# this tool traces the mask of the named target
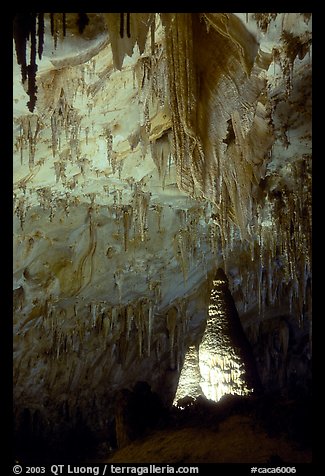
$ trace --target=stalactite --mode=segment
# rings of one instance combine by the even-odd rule
[[[311,210],[310,201],[307,193],[305,200],[301,200],[304,191],[290,191],[285,187],[279,192],[272,192],[267,195],[263,207],[258,209],[257,217],[259,242],[258,250],[259,262],[257,269],[257,298],[261,316],[267,308],[285,300],[289,308],[289,312],[296,315],[298,322],[302,323],[306,314],[306,305],[305,282],[310,273],[309,266],[311,251],[310,242],[304,238],[309,235]],[[292,173],[296,184],[306,184],[306,190],[310,181],[310,172],[299,164],[308,164],[308,160],[295,163],[292,167]],[[244,292],[247,297],[251,293],[249,283]]]
[[[44,40],[44,13],[38,13],[38,29],[37,33],[38,37],[38,55],[40,61],[42,59]]]
[[[127,15],[127,20],[126,24],[127,36],[129,38],[131,37],[130,22],[130,13],[125,14]]]
[[[122,173],[124,162],[123,160],[119,160],[118,165],[118,177],[120,181],[122,178]]]
[[[74,293],[75,295],[79,294],[81,290],[91,283],[92,279],[93,271],[93,258],[96,250],[97,244],[97,238],[96,227],[93,221],[93,208],[90,206],[88,210],[87,219],[89,223],[89,240],[88,247],[83,255],[82,255],[77,267],[76,273],[75,284],[75,289]],[[88,274],[86,267],[88,264]]]
[[[290,95],[293,85],[293,79],[294,63],[297,56],[301,61],[310,49],[311,43],[311,33],[306,32],[297,36],[293,35],[290,31],[283,30],[281,37],[281,44],[278,48],[273,47],[273,53],[274,69],[277,62],[280,66],[285,84],[285,90],[287,97]]]
[[[73,162],[79,158],[80,154],[79,142],[81,117],[73,107],[73,106],[68,103],[66,96],[65,91],[61,88],[60,98],[51,116],[51,127],[52,149],[52,154],[54,159],[59,151],[66,145],[70,150],[69,156]],[[65,134],[65,143],[61,140],[61,135],[64,130]]]
[[[209,240],[209,246],[212,253],[215,254],[218,252],[219,227],[215,220],[212,220],[209,224],[209,234],[208,232]]]
[[[156,204],[152,206],[157,215],[157,231],[158,233],[162,233],[161,223],[162,219],[163,206],[159,205],[160,204]]]
[[[134,313],[133,306],[130,304],[128,304],[126,310],[126,338],[129,339],[132,327],[132,325],[134,318]]]
[[[169,334],[170,350],[170,364],[172,369],[176,368],[175,367],[175,329],[176,331],[178,313],[176,308],[177,307],[173,306],[168,311],[166,315],[166,326]]]
[[[79,33],[82,34],[89,23],[89,18],[87,14],[85,13],[78,13],[77,25],[78,27]]]
[[[123,217],[124,237],[124,250],[127,251],[128,249],[129,233],[130,227],[131,229],[132,220],[133,210],[131,206],[124,206],[123,209]]]
[[[123,277],[123,273],[122,269],[119,268],[115,271],[114,276],[114,283],[117,288],[118,292],[119,302],[121,302],[122,296],[122,291]]]
[[[54,35],[54,15],[55,15],[54,13],[50,13],[50,26],[52,38]]]
[[[30,171],[34,166],[34,163],[36,148],[37,141],[38,135],[43,126],[38,116],[37,115],[33,115],[29,117],[28,142],[29,140],[29,167]]]
[[[63,35],[65,38],[66,34],[66,13],[62,13],[62,23]]]
[[[149,109],[149,104],[147,101],[144,105],[144,122],[145,130],[148,136],[149,136],[151,129],[151,125]]]
[[[179,187],[191,195],[194,193],[195,186],[192,171],[191,163],[203,163],[204,159],[203,154],[203,150],[197,130],[196,116],[197,78],[195,71],[194,53],[193,46],[193,23],[195,16],[185,13],[183,14],[162,14],[162,21],[166,29],[166,45],[168,68],[169,93],[171,106],[173,129],[173,139],[174,157],[176,157],[177,179]]]
[[[112,48],[114,67],[121,70],[125,55],[132,56],[133,50],[136,43],[139,45],[140,55],[144,52],[148,31],[151,23],[152,13],[138,13],[131,16],[131,14],[126,14],[126,25],[125,22],[125,13],[106,13],[105,18],[110,37]]]
[[[151,301],[149,301],[148,304],[148,316],[147,335],[147,354],[150,358],[151,352],[151,344],[153,328],[154,316],[154,310],[153,305]]]
[[[57,123],[57,118],[55,114],[52,114],[51,119],[51,128],[52,136],[51,134],[52,144],[52,154],[55,159],[57,151],[58,146]]]
[[[24,83],[26,81],[27,77],[26,48],[29,35],[29,21],[28,14],[22,14],[15,15],[13,29],[15,44],[17,62],[21,67],[22,82]]]
[[[256,22],[259,27],[262,31],[262,32],[266,33],[270,22],[275,20],[278,14],[276,13],[256,13],[252,15],[252,17]]]
[[[27,91],[29,98],[27,105],[30,112],[33,112],[35,107],[37,97],[36,74],[38,68],[36,62],[36,53],[38,52],[39,59],[42,58],[44,38],[44,13],[24,13],[22,14],[17,14],[14,19],[14,24],[13,31],[16,50],[17,62],[21,67],[22,81],[23,85],[27,79],[28,80]],[[30,61],[27,65],[26,56],[26,52],[27,42],[30,38]],[[38,37],[38,49],[36,42],[36,34]],[[36,24],[38,20],[38,27],[36,32]]]
[[[145,240],[147,228],[147,217],[149,206],[150,197],[150,193],[144,192],[136,185],[134,190],[132,206],[133,206],[135,220],[137,232],[140,236],[141,241]]]
[[[184,348],[185,344],[184,340],[184,336],[188,335],[188,323],[189,321],[187,316],[186,307],[187,303],[186,299],[178,299],[176,303],[178,315],[178,319],[176,333],[176,350],[177,348],[176,357],[176,367],[178,371],[180,371],[181,365],[181,361],[183,357],[185,350]]]
[[[123,38],[124,34],[124,13],[120,13],[120,38]]]
[[[184,282],[188,281],[187,280],[189,268],[189,256],[190,240],[188,230],[179,230],[174,237],[173,244],[174,244],[175,256],[181,268],[183,276]]]
[[[168,135],[165,134],[161,137],[155,140],[151,145],[152,157],[157,167],[158,172],[161,183],[163,190],[165,187],[165,182],[167,170],[167,166],[170,152],[170,148]]]
[[[155,53],[155,38],[156,20],[156,14],[153,14],[153,18],[150,26],[151,44],[151,55],[152,57]]]
[[[97,318],[97,305],[96,303],[92,303],[90,304],[90,308],[92,319],[92,327],[94,327],[96,326]]]
[[[150,279],[148,283],[148,285],[149,291],[153,291],[154,295],[154,300],[155,304],[159,304],[161,301],[162,296],[161,291],[161,281],[153,281]]]
[[[142,302],[143,301],[139,300],[136,305],[135,310],[135,325],[137,329],[138,339],[138,353],[139,357],[143,357],[143,345],[144,325],[144,321],[142,315]]]
[[[22,116],[17,119],[17,123],[19,127],[19,135],[17,139],[16,146],[17,149],[20,150],[20,159],[21,165],[23,164],[24,150],[27,144],[28,140],[28,133],[29,123],[28,116]]]
[[[108,315],[106,313],[103,318],[103,331],[104,339],[106,340],[110,330],[110,320]]]
[[[24,145],[23,136],[23,129],[21,123],[19,126],[19,136],[17,140],[17,145],[18,151],[20,148],[20,164],[22,167],[23,163],[23,149]]]
[[[117,162],[117,154],[113,151],[112,151],[110,160],[110,164],[112,168],[112,170],[113,176],[116,172],[118,160]]]
[[[23,230],[26,217],[26,213],[25,200],[22,196],[18,199],[18,203],[16,206],[15,211],[20,221],[21,230]]]
[[[31,14],[30,33],[30,63],[27,67],[28,77],[28,87],[27,91],[30,99],[27,103],[28,108],[32,113],[35,107],[36,101],[36,95],[37,91],[36,80],[37,67],[36,60],[36,14]]]

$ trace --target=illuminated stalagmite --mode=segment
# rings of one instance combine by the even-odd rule
[[[241,325],[235,305],[228,287],[228,280],[223,270],[219,268],[213,281],[206,329],[199,347],[199,363],[201,375],[201,385],[203,392],[206,397],[216,401],[226,394],[246,395],[262,388],[259,379],[251,349]]]
[[[311,15],[299,13],[263,14],[201,13],[20,13],[14,17],[13,66],[13,138],[14,142],[13,173],[13,241],[14,407],[16,435],[28,434],[62,447],[62,434],[66,438],[82,424],[89,433],[108,432],[113,420],[114,397],[120,390],[132,388],[137,381],[146,381],[168,406],[172,403],[187,348],[197,349],[206,324],[212,281],[218,267],[224,268],[243,328],[251,343],[263,385],[270,391],[308,391],[311,368],[311,299],[312,277],[311,248]]]
[[[251,347],[243,330],[234,301],[228,288],[228,280],[223,270],[219,268],[213,280],[206,327],[198,349],[194,346],[190,346],[186,354],[183,367],[181,372],[175,399],[175,403],[186,396],[195,398],[202,394],[207,398],[214,401],[220,400],[222,396],[231,394],[244,395],[260,392],[262,388]]]

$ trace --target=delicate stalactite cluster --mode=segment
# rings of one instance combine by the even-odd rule
[[[36,83],[36,75],[38,70],[37,59],[42,60],[44,45],[44,37],[46,30],[47,18],[49,18],[50,28],[50,32],[54,42],[54,47],[56,50],[58,39],[62,33],[62,38],[66,38],[67,28],[67,13],[20,13],[15,15],[13,25],[13,34],[15,43],[17,63],[21,66],[21,76],[23,85],[27,81],[27,93],[30,99],[27,103],[28,108],[31,113],[35,110],[38,89]],[[76,20],[76,24],[81,35],[89,23],[89,16],[85,13],[78,13]],[[26,52],[28,45],[30,52],[30,61],[27,65]],[[70,21],[68,26],[72,26]],[[68,14],[73,16],[75,14]]]
[[[250,98],[245,98],[245,109],[239,104],[234,104],[228,113],[227,130],[222,142],[227,146],[226,151],[216,148],[217,161],[203,154],[203,149],[212,154],[203,146],[206,141],[202,136],[202,125],[197,122],[197,112],[200,107],[200,97],[197,81],[200,74],[200,61],[195,67],[196,43],[201,37],[205,40],[201,24],[203,19],[194,14],[163,14],[161,18],[165,26],[166,42],[166,58],[160,48],[153,49],[154,54],[150,56],[142,56],[136,66],[135,71],[138,81],[140,103],[143,109],[142,128],[147,138],[143,140],[139,137],[145,148],[149,138],[151,142],[151,151],[164,187],[167,165],[171,155],[170,148],[170,134],[155,135],[153,119],[168,98],[171,107],[173,130],[172,138],[173,154],[176,159],[178,185],[192,195],[202,194],[214,204],[216,218],[219,228],[223,256],[226,252],[233,221],[239,228],[242,239],[252,239],[252,230],[255,226],[254,219],[256,212],[252,198],[252,189],[259,177],[255,162],[260,159],[256,153],[253,136],[267,137],[260,158],[273,140],[266,125],[267,119],[262,103],[247,109],[248,100],[255,101],[262,89],[257,80],[258,71],[253,71],[251,88],[253,93]],[[60,128],[71,129],[68,143],[72,158],[78,157],[78,136],[80,128],[80,118],[74,117],[73,110],[66,100],[63,88],[60,99],[51,119],[53,156],[55,157],[60,143]],[[136,22],[137,27],[133,28],[142,51],[144,47],[143,39],[146,35],[146,28],[154,24],[151,16],[132,15],[130,20],[129,14],[106,14],[107,26],[113,33],[115,22],[119,21],[120,29],[126,15],[129,19],[126,23]],[[288,59],[292,65],[296,56],[303,57],[310,45],[310,38],[296,38],[289,32],[283,31],[283,57]],[[209,31],[205,36],[224,34],[223,14],[218,15],[207,15],[203,17]],[[107,150],[107,157],[114,175],[118,171],[121,177],[122,161],[117,161],[115,154],[112,150],[112,135],[109,128],[106,132]],[[228,41],[228,45],[236,59],[247,66],[251,60],[247,51]],[[274,20],[276,14],[256,14],[256,19],[261,29],[266,31],[269,22]],[[235,32],[239,29],[243,44],[246,39],[234,17],[226,17],[231,31]],[[57,180],[64,177],[64,165],[56,163],[55,168]],[[168,73],[169,86],[167,91],[165,78]],[[113,54],[117,46],[112,43]],[[33,157],[33,142],[30,149]],[[142,30],[139,25],[141,21],[144,26]],[[210,88],[201,83],[200,87]],[[213,184],[210,177],[215,177]],[[224,69],[221,59],[220,67]],[[128,49],[122,54],[128,54]]]
[[[170,359],[170,365],[171,369],[175,369],[180,370],[181,361],[183,354],[184,356],[185,348],[184,337],[187,333],[189,320],[186,311],[186,302],[181,300],[180,300],[174,304],[176,305],[171,306],[166,313],[166,325],[168,332],[169,339]]]
[[[26,216],[27,209],[26,208],[25,201],[24,197],[19,197],[19,198],[15,200],[14,208],[14,212],[17,216],[19,218],[21,229],[22,230],[24,229],[24,225]]]
[[[242,248],[242,257],[238,261],[239,274],[242,278],[242,292],[243,312],[247,311],[247,303],[255,301],[258,307],[258,313],[262,319],[268,309],[278,306],[285,305],[290,313],[295,316],[301,326],[311,318],[311,287],[312,273],[311,250],[312,205],[310,160],[307,156],[303,160],[295,162],[291,167],[291,174],[297,186],[297,190],[290,190],[286,187],[268,192],[262,205],[257,209],[257,219],[258,227],[256,231],[258,239],[253,246],[248,244]],[[245,258],[245,254],[251,255],[251,259]]]
[[[141,118],[141,124],[146,134],[146,140],[150,139],[154,144],[156,139],[160,138],[162,134],[161,129],[161,124],[159,124],[158,136],[155,130],[155,118],[160,113],[166,115],[162,118],[167,118],[166,125],[170,115],[169,110],[167,106],[168,102],[168,90],[166,82],[167,70],[167,65],[166,56],[162,48],[156,48],[153,55],[140,57],[135,67],[134,72],[137,79],[139,95],[139,102],[143,116]],[[169,123],[165,129],[169,129],[171,124]]]
[[[292,174],[297,185],[297,190],[291,191],[284,189],[274,197],[271,203],[273,208],[271,212],[272,224],[264,236],[264,230],[261,234],[261,267],[268,276],[269,283],[261,283],[260,288],[265,290],[268,297],[265,303],[275,303],[277,296],[271,294],[275,282],[272,286],[272,264],[277,259],[277,267],[281,266],[283,274],[282,281],[289,288],[290,311],[296,315],[301,323],[311,311],[308,296],[312,273],[311,268],[311,240],[312,216],[311,209],[312,205],[311,188],[311,171],[308,167],[311,162],[305,159],[292,165]]]
[[[262,31],[264,33],[266,33],[269,25],[271,21],[274,21],[277,17],[278,13],[253,13],[253,18],[256,22],[259,27]]]
[[[35,163],[35,156],[37,144],[39,137],[40,132],[44,127],[43,123],[37,114],[30,114],[25,116],[20,116],[16,121],[19,128],[19,134],[16,143],[16,148],[20,151],[20,155],[21,165],[23,165],[24,150],[28,145],[29,161],[29,170],[32,171],[34,167]]]
[[[54,159],[59,152],[64,152],[66,146],[68,147],[69,153],[69,158],[73,162],[79,158],[80,152],[79,148],[80,134],[80,127],[81,117],[79,114],[67,100],[64,90],[62,88],[59,100],[51,116],[52,147],[52,152]],[[65,137],[62,136],[64,132]]]
[[[191,266],[200,255],[200,250],[201,244],[199,236],[199,221],[204,212],[199,207],[188,210],[177,210],[180,220],[181,227],[174,236],[173,241],[174,253],[175,257],[178,262],[183,275],[184,282],[187,281],[189,270]]]
[[[113,171],[113,175],[115,172],[115,164],[113,158],[114,151],[112,150],[113,138],[112,132],[110,128],[107,128],[105,131],[105,138],[107,146],[107,160],[109,164],[110,166],[111,164]]]
[[[272,53],[274,65],[274,73],[275,71],[275,66],[279,64],[285,83],[285,91],[288,98],[293,88],[295,59],[303,60],[306,54],[310,52],[312,41],[311,33],[307,30],[298,34],[294,33],[291,23],[288,16],[289,14],[284,14],[284,17],[282,21],[283,27],[279,46],[273,48]],[[300,13],[295,15],[301,15]]]
[[[92,301],[83,304],[81,300],[69,301],[63,306],[54,297],[50,297],[34,300],[33,308],[26,319],[16,321],[15,346],[26,343],[31,339],[37,338],[39,343],[36,354],[27,349],[27,354],[17,353],[14,373],[15,392],[18,396],[22,389],[21,385],[26,375],[34,373],[35,366],[39,365],[38,379],[34,383],[34,388],[41,392],[45,400],[54,387],[63,393],[69,395],[67,405],[72,407],[76,397],[84,384],[97,388],[95,393],[100,399],[101,391],[100,383],[111,380],[118,382],[120,369],[126,370],[132,368],[143,359],[150,359],[149,370],[155,367],[163,354],[169,351],[173,362],[179,361],[183,348],[182,339],[183,333],[187,328],[187,321],[184,303],[178,302],[166,312],[166,320],[155,314],[155,305],[151,299],[144,297],[124,305],[117,305],[104,301]],[[24,288],[18,288],[14,295],[14,303],[18,316],[22,315],[27,304]],[[16,412],[28,404],[22,393]],[[61,373],[62,364],[67,372]]]

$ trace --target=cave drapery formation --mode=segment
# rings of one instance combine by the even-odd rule
[[[168,406],[173,400],[187,349],[197,352],[207,320],[210,292],[217,267],[225,270],[242,325],[251,344],[263,387],[268,391],[308,391],[311,377],[311,169],[311,13],[259,13],[255,14],[211,13],[23,13],[14,18],[14,129],[14,264],[14,404],[16,433],[55,440],[59,431],[61,440],[81,420],[89,430],[106,432],[114,418],[113,398],[122,388],[131,388],[138,381],[146,381]]]

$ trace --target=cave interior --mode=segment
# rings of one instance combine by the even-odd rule
[[[13,22],[13,364],[14,457],[20,461],[46,461],[59,456],[63,461],[178,462],[311,462],[312,306],[312,190],[311,139],[312,14],[308,13],[16,13]]]

